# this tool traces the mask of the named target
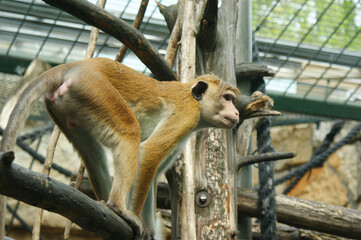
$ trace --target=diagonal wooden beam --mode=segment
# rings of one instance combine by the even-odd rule
[[[87,231],[94,232],[104,239],[119,240],[133,239],[133,232],[127,223],[121,218],[100,202],[96,202],[84,194],[74,188],[62,183],[43,174],[37,173],[10,162],[11,158],[7,157],[9,153],[0,154],[0,194],[19,200],[33,206],[42,208],[52,212],[57,213],[71,220],[82,228]]]
[[[42,0],[46,3],[62,10],[107,33],[117,39],[130,48],[147,67],[156,75],[159,80],[167,81],[176,80],[177,76],[156,50],[144,36],[136,29],[121,19],[109,13],[103,9],[85,0]]]

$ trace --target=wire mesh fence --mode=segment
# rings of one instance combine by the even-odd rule
[[[254,0],[253,5],[253,27],[262,62],[274,69],[276,73],[274,77],[267,80],[267,91],[279,101],[285,103],[290,98],[296,97],[297,106],[291,105],[285,106],[283,110],[297,112],[298,105],[302,109],[302,103],[308,101],[316,108],[308,112],[307,107],[299,112],[313,114],[322,112],[321,116],[346,118],[361,106],[361,38],[359,37],[361,29],[361,0]],[[0,6],[0,71],[21,74],[27,64],[34,58],[39,58],[54,65],[83,59],[89,38],[91,27],[70,15],[46,4],[39,0],[2,0]],[[145,36],[161,54],[165,53],[169,35],[166,24],[155,3],[150,1],[140,30]],[[121,1],[109,0],[106,6],[106,10],[130,23],[134,20],[140,1],[133,1],[127,0]],[[114,58],[122,43],[107,34],[101,33],[97,45],[95,56]],[[131,51],[127,55],[123,62],[139,71],[150,73]],[[168,5],[173,4],[177,1],[163,0],[161,4]],[[352,119],[361,119],[361,115],[355,114]],[[337,114],[343,110],[346,114]]]

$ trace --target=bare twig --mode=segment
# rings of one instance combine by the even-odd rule
[[[59,128],[60,127],[55,126],[51,136],[50,141],[48,146],[44,166],[43,164],[43,169],[42,173],[48,176],[49,176],[53,160],[55,149],[61,132]],[[43,209],[39,208],[38,207],[36,214],[35,220],[33,226],[32,236],[32,240],[39,240],[40,234],[41,224],[43,212]]]
[[[79,189],[83,179],[85,170],[85,166],[83,162],[81,162],[78,172],[76,180],[75,189]],[[65,240],[70,239],[70,232],[72,224],[72,221],[68,219],[65,227],[64,234],[64,238]]]
[[[137,29],[139,29],[144,17],[145,12],[148,4],[149,0],[142,0],[137,14],[132,26]],[[127,46],[123,44],[118,52],[115,60],[119,62],[122,62],[128,48]]]
[[[92,27],[90,35],[90,38],[87,50],[86,49],[85,59],[91,58],[93,55],[96,47],[96,43],[99,35],[99,29],[95,27]],[[104,8],[105,4],[106,4],[106,0],[100,0],[97,2],[97,6]]]
[[[165,61],[172,67],[174,66],[175,58],[176,60],[176,55],[178,50],[179,44],[178,44],[181,38],[183,21],[184,9],[184,0],[180,0],[179,8],[176,22],[171,34],[166,53],[165,57]],[[158,6],[160,5],[157,2]]]
[[[263,162],[269,161],[273,161],[287,159],[295,157],[297,155],[296,152],[276,152],[274,153],[265,153],[263,154],[250,156],[240,157],[238,160],[237,168],[238,170],[243,167],[247,165]]]

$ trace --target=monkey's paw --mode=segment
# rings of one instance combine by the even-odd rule
[[[122,210],[118,208],[116,204],[112,202],[108,202],[107,205],[109,209],[110,209],[128,223],[128,225],[132,228],[134,235],[134,239],[141,240],[153,240],[153,234],[144,226],[142,222],[137,215],[132,212],[128,210],[122,209]]]

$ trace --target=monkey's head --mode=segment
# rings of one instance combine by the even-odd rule
[[[222,81],[214,75],[204,75],[199,77],[194,81],[192,89],[192,94],[194,98],[198,101],[201,107],[201,116],[200,121],[198,125],[200,127],[209,127],[228,128],[232,128],[239,120],[239,112],[235,106],[235,101],[240,94],[239,90],[228,84]]]
[[[238,89],[223,81],[213,75],[203,75],[194,80],[192,91],[192,95],[199,103],[201,107],[201,117],[198,126],[201,127],[209,127],[230,128],[234,127],[238,128],[245,119],[257,117],[276,116],[280,115],[280,113],[276,111],[271,111],[270,109],[273,105],[273,100],[260,92],[253,93],[250,97],[241,95]]]

